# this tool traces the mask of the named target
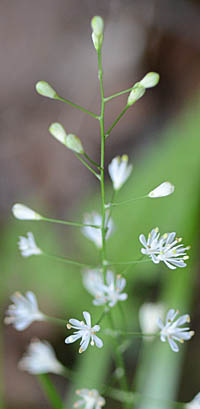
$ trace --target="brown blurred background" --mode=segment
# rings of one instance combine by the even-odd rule
[[[121,121],[109,139],[106,155],[107,164],[115,154],[128,153],[134,157],[143,148],[153,143],[168,122],[175,118],[196,92],[200,85],[200,2],[193,0],[100,0],[33,0],[12,0],[0,2],[1,95],[0,114],[1,147],[0,152],[0,224],[4,227],[10,217],[10,208],[14,202],[24,202],[37,210],[39,202],[52,214],[61,218],[69,213],[73,205],[96,190],[96,180],[79,164],[74,156],[51,137],[47,129],[51,122],[62,122],[68,132],[76,133],[82,140],[87,151],[94,159],[98,160],[100,142],[95,120],[67,105],[41,97],[34,91],[35,83],[39,80],[46,80],[56,89],[59,94],[95,112],[99,111],[99,104],[96,54],[91,41],[90,19],[95,15],[101,15],[105,21],[105,32],[103,52],[104,80],[106,96],[130,87],[144,76],[147,71],[159,71],[161,78],[159,86],[152,90],[131,109]],[[106,111],[106,128],[121,111],[126,100],[126,95],[107,104]],[[21,383],[15,392],[15,397],[9,390],[8,408],[20,407],[20,398],[23,388]],[[27,394],[37,401],[35,390],[28,384]],[[10,355],[13,350],[10,345],[9,354],[11,362],[18,359]]]

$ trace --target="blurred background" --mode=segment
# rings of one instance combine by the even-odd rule
[[[132,176],[120,195],[120,200],[144,194],[166,179],[177,185],[173,197],[132,204],[116,209],[113,216],[117,226],[116,233],[110,241],[109,249],[112,259],[127,260],[137,258],[140,253],[138,235],[158,225],[162,232],[175,231],[184,238],[184,244],[192,244],[191,257],[187,269],[170,271],[163,266],[134,267],[127,277],[129,298],[126,314],[131,328],[139,329],[138,308],[146,301],[164,301],[167,307],[179,308],[182,313],[191,312],[192,328],[196,330],[196,336],[178,355],[171,352],[168,345],[157,343],[143,344],[137,340],[132,342],[125,354],[130,381],[134,380],[134,389],[158,398],[190,401],[200,389],[199,377],[200,363],[199,341],[200,318],[198,248],[199,244],[200,120],[200,2],[196,0],[100,0],[56,0],[1,2],[0,25],[1,75],[0,129],[1,133],[0,171],[1,279],[0,295],[3,314],[9,302],[9,297],[15,290],[36,292],[42,311],[63,318],[80,317],[80,311],[88,308],[98,315],[97,309],[92,307],[91,298],[83,288],[80,272],[60,264],[37,258],[22,259],[17,250],[17,237],[32,230],[39,245],[50,252],[89,262],[99,260],[92,244],[80,237],[79,231],[64,227],[15,221],[11,214],[11,206],[16,202],[24,203],[49,217],[81,221],[85,211],[99,208],[99,188],[95,178],[77,161],[73,154],[52,138],[48,131],[51,122],[61,122],[67,131],[80,137],[87,152],[94,160],[99,161],[100,138],[96,120],[60,102],[41,97],[34,90],[37,80],[47,80],[60,95],[95,112],[99,112],[100,106],[96,54],[91,41],[90,19],[95,15],[101,15],[105,22],[103,53],[104,85],[106,96],[130,87],[150,71],[159,72],[161,78],[158,86],[151,90],[127,112],[109,137],[106,149],[106,165],[118,154],[128,153],[134,167]],[[68,348],[63,341],[67,331],[52,325],[37,323],[20,334],[10,327],[3,327],[1,368],[4,381],[1,385],[1,409],[50,408],[35,378],[17,369],[17,363],[32,338],[48,339],[55,348],[58,358],[79,373],[72,386],[56,376],[51,377],[70,408],[75,387],[100,387],[112,369],[111,353],[108,345],[100,357],[93,351],[88,351],[85,356],[76,358],[77,345]],[[106,105],[106,129],[125,106],[127,95],[117,98]],[[167,407],[162,404],[148,403],[148,408]],[[107,179],[107,197],[111,197],[111,185]],[[119,403],[110,400],[109,407],[121,407]],[[120,318],[116,310],[116,321]]]

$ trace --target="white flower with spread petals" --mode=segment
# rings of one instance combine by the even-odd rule
[[[116,191],[120,189],[126,181],[130,175],[132,171],[132,165],[128,165],[128,155],[124,155],[120,158],[119,156],[114,158],[111,162],[108,167],[108,169],[111,179],[113,183],[113,187]]]
[[[165,322],[165,324],[163,324],[163,322],[159,317],[158,321],[158,325],[161,330],[160,333],[160,338],[162,342],[166,342],[167,339],[169,343],[171,348],[174,352],[178,352],[179,348],[176,342],[175,341],[182,343],[187,340],[190,340],[193,335],[194,335],[194,331],[191,331],[189,327],[180,327],[183,325],[190,322],[190,318],[189,314],[186,314],[181,316],[175,321],[174,321],[179,312],[174,310],[175,309],[170,309],[167,314]]]
[[[161,317],[163,318],[164,314],[164,305],[160,303],[145,303],[140,307],[139,312],[139,319],[141,328],[143,333],[148,333],[153,334],[157,332],[158,331],[157,324],[158,318]],[[143,339],[147,340],[152,339],[148,337]]]
[[[91,327],[91,316],[89,312],[83,312],[83,315],[86,322],[77,320],[78,319],[70,319],[68,324],[67,325],[68,330],[72,328],[76,329],[76,330],[73,335],[69,336],[65,339],[65,343],[70,344],[68,343],[72,343],[81,338],[79,353],[81,353],[85,351],[88,347],[89,343],[94,347],[94,343],[98,348],[103,348],[103,342],[95,333],[100,331],[100,326],[98,325],[93,326],[95,327]]]
[[[102,235],[101,228],[96,228],[88,226],[84,226],[82,229],[82,233],[90,240],[94,242],[94,243],[98,248],[102,248]],[[100,214],[96,212],[92,212],[91,214],[85,214],[84,219],[84,224],[96,225],[101,227],[102,221],[102,217]],[[108,239],[112,232],[114,227],[114,224],[112,220],[109,216],[109,214],[107,211],[106,215],[105,226],[107,229],[106,236],[105,234],[106,239]]]
[[[155,189],[148,193],[148,197],[152,198],[156,198],[163,197],[170,195],[174,192],[175,188],[174,185],[169,182],[163,182],[163,183],[156,187]]]
[[[45,321],[45,315],[40,312],[38,306],[37,300],[33,292],[28,291],[25,296],[18,292],[14,293],[11,297],[13,304],[9,306],[6,312],[7,316],[5,318],[5,324],[12,324],[16,330],[21,331],[27,328],[32,322],[37,321]]]
[[[176,269],[176,267],[186,267],[185,259],[186,261],[189,257],[185,252],[190,249],[190,246],[184,247],[183,244],[178,244],[183,240],[180,238],[176,238],[176,232],[166,233],[160,237],[159,229],[155,228],[149,233],[147,241],[142,233],[139,237],[140,242],[145,247],[141,249],[142,254],[146,254],[151,258],[153,262],[157,264],[161,261],[165,263],[168,268],[172,269]]]
[[[126,279],[118,275],[116,276],[112,271],[108,270],[106,274],[106,283],[104,283],[103,275],[101,271],[97,270],[91,271],[86,271],[83,276],[83,281],[85,288],[96,298],[92,301],[94,305],[103,305],[108,303],[109,306],[112,307],[119,301],[123,301],[127,299],[128,295],[125,293],[121,293],[126,285]]]
[[[46,341],[42,341],[35,339],[30,344],[27,351],[19,362],[18,367],[23,370],[35,375],[39,374],[50,373],[48,372],[59,374],[63,374],[63,367],[61,363],[57,359],[54,351],[51,345]]]
[[[200,409],[200,393],[198,393],[193,399],[192,401],[184,405],[185,409]]]
[[[81,389],[76,391],[76,394],[80,396],[81,399],[76,402],[75,401],[74,407],[77,408],[83,406],[84,408],[85,409],[101,409],[101,407],[105,405],[105,399],[101,396],[100,395],[97,390],[93,389],[92,390],[86,389]]]
[[[12,212],[15,217],[16,218],[22,220],[41,220],[42,218],[42,216],[30,208],[22,204],[18,203],[15,203],[12,208]]]
[[[18,244],[20,252],[23,257],[28,257],[32,255],[37,255],[42,254],[42,250],[41,249],[37,247],[33,234],[30,232],[27,233],[27,238],[23,236],[20,236],[19,239]]]

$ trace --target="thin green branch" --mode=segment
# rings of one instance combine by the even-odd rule
[[[120,114],[116,119],[108,130],[105,135],[105,138],[107,138],[110,134],[112,130],[120,120],[127,111],[129,107],[127,104]]]
[[[99,229],[102,227],[100,226],[91,224],[87,224],[76,222],[66,221],[57,219],[49,218],[41,216],[41,219],[39,220],[44,221],[54,223],[60,224],[67,225],[75,227],[90,227],[94,228]]]
[[[77,104],[73,103],[69,100],[59,96],[60,95],[57,95],[53,98],[63,102],[68,104],[86,113],[92,117],[96,119],[100,118],[97,116],[99,115],[97,115],[92,112],[91,112],[83,107]]]
[[[150,259],[146,259],[144,260],[136,260],[125,262],[113,262],[109,261],[107,265],[109,267],[115,265],[131,265],[143,263],[152,261]]]
[[[90,170],[90,172],[94,174],[98,180],[102,180],[101,179],[100,175],[96,173],[94,169],[92,169],[88,163],[82,158],[80,154],[76,153],[75,154],[75,155],[88,170]]]
[[[145,196],[136,197],[138,198],[133,198],[126,200],[118,202],[113,202],[113,203],[111,202],[105,205],[106,209],[107,208],[118,206],[132,202],[138,200],[146,198],[148,198],[148,195],[143,195]]]
[[[47,374],[43,374],[41,375],[37,375],[37,377],[43,390],[44,390],[45,394],[50,402],[51,402],[53,409],[64,409],[64,406],[61,399],[56,390],[48,375]]]
[[[84,152],[83,154],[86,159],[94,166],[98,168],[100,170],[101,169],[100,165],[89,157],[89,155],[86,155],[88,154]]]
[[[94,264],[93,266],[83,263],[78,262],[71,259],[60,256],[58,256],[46,253],[47,252],[43,252],[42,255],[57,261],[60,261],[64,263],[73,265],[79,267],[91,268],[95,268]]]
[[[107,102],[111,100],[116,97],[120,96],[129,92],[132,91],[133,87],[132,86],[131,88],[124,90],[120,92],[114,94],[108,97],[104,98],[104,101]]]
[[[64,326],[62,325],[66,326],[67,320],[61,319],[56,317],[52,317],[47,315],[45,315],[45,320],[53,323],[58,324]]]

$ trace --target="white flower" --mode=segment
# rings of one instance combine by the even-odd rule
[[[117,274],[117,276],[111,271],[107,269],[106,278],[106,283],[105,285],[102,272],[97,270],[92,271],[86,271],[83,276],[83,282],[86,289],[96,298],[92,301],[94,305],[102,305],[108,303],[109,306],[112,307],[119,301],[123,301],[127,299],[128,295],[125,293],[120,293],[124,288],[126,284],[126,279]]]
[[[176,267],[185,267],[186,265],[185,261],[190,257],[186,254],[186,250],[190,250],[190,246],[184,247],[183,248],[183,244],[178,244],[183,240],[180,238],[176,238],[176,232],[166,233],[160,237],[159,229],[155,228],[149,233],[147,241],[142,233],[139,237],[140,242],[145,247],[141,249],[142,254],[148,255],[152,260],[153,262],[157,264],[161,261],[165,263],[168,268],[172,269],[176,269]]]
[[[76,329],[76,330],[73,335],[70,336],[65,339],[65,343],[69,344],[74,342],[80,338],[81,338],[79,353],[82,353],[88,348],[89,342],[93,347],[95,343],[98,348],[103,348],[103,342],[95,333],[100,331],[100,326],[98,325],[93,326],[95,327],[91,327],[91,316],[89,312],[83,312],[83,315],[86,322],[86,324],[85,325],[84,321],[80,321],[76,319],[70,319],[68,324],[67,325],[68,330],[72,328]]]
[[[108,167],[108,169],[113,185],[114,190],[119,190],[123,185],[126,181],[130,175],[132,171],[132,165],[128,165],[128,155],[124,155],[120,158],[119,156],[114,158],[111,162]]]
[[[190,340],[193,335],[194,335],[194,331],[190,331],[190,327],[179,327],[186,323],[190,323],[190,318],[189,314],[186,314],[181,316],[175,321],[174,321],[179,312],[174,310],[175,309],[170,309],[167,314],[165,322],[165,326],[163,323],[161,319],[159,317],[158,321],[158,325],[161,330],[160,333],[160,338],[162,342],[166,342],[167,339],[169,343],[171,348],[174,352],[178,352],[179,348],[175,341],[182,343],[186,340]]]
[[[140,82],[140,84],[144,86],[145,88],[149,88],[154,87],[158,84],[159,80],[160,77],[158,73],[154,72],[149,72],[149,74],[148,72]]]
[[[13,304],[9,306],[6,312],[8,316],[4,319],[6,324],[12,324],[16,330],[21,331],[25,329],[34,321],[45,321],[45,316],[39,310],[37,300],[33,292],[28,291],[25,296],[18,292],[15,293],[10,297],[13,302]]]
[[[160,303],[145,303],[140,307],[139,312],[139,319],[141,328],[143,333],[149,333],[153,334],[157,332],[158,331],[157,326],[157,322],[159,317],[163,317],[164,315],[164,305]],[[145,338],[145,340],[149,340],[151,338]]]
[[[50,84],[45,81],[40,81],[36,83],[36,90],[40,95],[55,99],[57,97],[57,93],[56,92],[52,87]]]
[[[27,371],[32,374],[42,374],[52,372],[50,373],[63,374],[63,367],[61,363],[57,359],[54,351],[51,345],[46,341],[41,341],[34,338],[30,344],[25,354],[20,361],[18,365],[20,369]]]
[[[35,211],[24,205],[19,203],[15,203],[12,208],[12,212],[15,217],[16,218],[22,220],[41,220],[42,218],[42,216],[35,212]]]
[[[156,187],[155,189],[148,193],[148,197],[153,198],[157,198],[167,196],[173,193],[175,189],[174,185],[169,182],[163,182],[163,183]]]
[[[186,409],[200,409],[200,393],[198,393],[193,399],[192,401],[184,405]]]
[[[99,248],[103,247],[102,246],[102,233],[100,228],[95,228],[87,226],[86,226],[82,228],[82,232],[89,240],[93,241],[95,245]],[[102,216],[95,212],[90,213],[92,214],[85,214],[84,219],[84,224],[89,224],[96,225],[101,227],[102,221]],[[114,224],[112,220],[109,216],[109,212],[107,212],[106,215],[105,226],[107,229],[106,235],[105,236],[107,240],[109,236],[110,236],[113,230],[114,226]]]
[[[19,237],[18,245],[20,250],[23,257],[28,257],[32,255],[37,255],[42,254],[42,250],[41,249],[37,247],[33,234],[30,232],[27,233],[27,238],[22,236]]]
[[[93,389],[92,390],[86,389],[81,389],[76,391],[76,394],[80,396],[82,400],[78,400],[74,405],[75,408],[79,407],[84,406],[84,409],[101,409],[101,407],[105,405],[105,399],[101,396],[99,394],[97,390]]]

